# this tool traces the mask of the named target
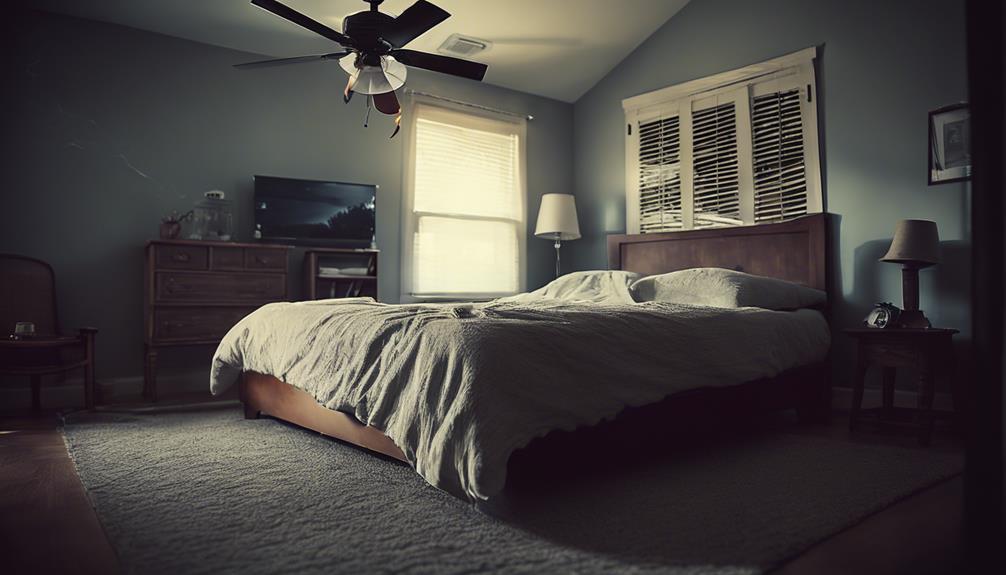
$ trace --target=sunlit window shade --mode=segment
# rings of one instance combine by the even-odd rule
[[[412,295],[494,295],[516,293],[520,288],[520,238],[524,230],[524,207],[520,168],[520,138],[517,124],[475,116],[428,106],[419,106],[415,127],[415,146],[413,208],[415,220],[412,261]]]
[[[516,172],[517,136],[513,134],[496,134],[418,119],[416,137],[416,180],[415,211],[426,212],[519,219],[520,199],[517,193]]]
[[[808,204],[800,92],[795,90],[773,93],[754,98],[752,113],[753,164],[755,197],[754,213],[756,222],[788,220],[806,214]]]
[[[641,233],[667,231],[681,228],[683,224],[680,170],[679,119],[676,115],[639,124],[639,221]]]

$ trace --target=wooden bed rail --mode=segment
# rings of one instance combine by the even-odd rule
[[[380,430],[363,424],[351,415],[328,409],[320,404],[308,393],[274,377],[253,372],[243,372],[239,384],[239,396],[244,406],[245,418],[252,419],[258,418],[260,414],[265,414],[382,454],[403,461],[408,461],[400,448]]]

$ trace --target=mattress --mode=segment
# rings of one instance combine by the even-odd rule
[[[219,345],[212,363],[211,391],[218,394],[234,384],[243,370],[272,376],[304,390],[329,409],[343,411],[390,436],[409,462],[431,485],[468,499],[489,499],[505,485],[507,460],[512,452],[552,430],[570,430],[612,418],[628,406],[646,405],[685,390],[730,385],[773,376],[789,369],[824,360],[830,344],[830,331],[823,316],[814,310],[772,311],[756,308],[720,308],[663,303],[608,303],[520,298],[480,304],[388,305],[365,298],[267,304],[234,326]]]

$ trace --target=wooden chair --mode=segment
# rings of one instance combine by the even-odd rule
[[[84,372],[85,407],[93,410],[95,399],[94,360],[96,328],[81,328],[76,336],[60,335],[56,302],[55,275],[51,266],[43,261],[23,256],[0,254],[0,375],[29,375],[32,388],[32,408],[37,412],[41,410],[40,389],[42,376],[80,369]],[[35,336],[15,340],[11,338],[17,322],[32,322],[35,326]]]

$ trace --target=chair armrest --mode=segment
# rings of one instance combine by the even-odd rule
[[[81,327],[79,330],[79,342],[84,345],[86,354],[88,355],[90,362],[90,357],[92,356],[95,345],[96,335],[99,329],[92,327]]]

